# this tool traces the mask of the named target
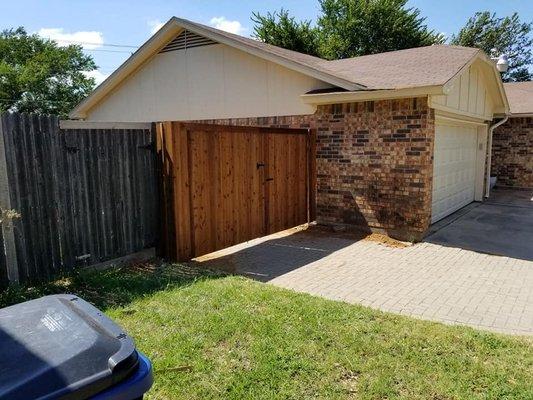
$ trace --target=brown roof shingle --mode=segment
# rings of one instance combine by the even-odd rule
[[[327,62],[328,69],[336,74],[363,85],[370,89],[399,89],[425,86],[442,85],[456,75],[479,51],[478,49],[457,46],[441,45],[429,46],[389,52]]]
[[[533,81],[525,81],[527,82],[522,82],[504,83],[504,88],[509,102],[510,110],[511,114],[533,114]]]

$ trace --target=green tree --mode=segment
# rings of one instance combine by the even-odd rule
[[[457,35],[452,36],[451,44],[480,48],[485,51],[488,55],[495,57],[503,54],[507,54],[510,60],[509,71],[502,76],[504,81],[524,81],[531,80],[533,76],[530,70],[533,60],[532,55],[533,39],[531,35],[533,22],[522,22],[516,12],[510,17],[499,18],[495,14],[488,11],[478,12],[472,17],[467,22]]]
[[[322,14],[318,20],[321,37],[320,42],[320,52],[323,57],[329,59],[339,59],[436,44],[443,43],[445,39],[442,35],[431,30],[424,24],[425,18],[421,17],[419,9],[406,7],[407,0],[320,0]]]
[[[255,24],[254,29],[254,37],[265,43],[311,55],[318,56],[318,32],[317,28],[311,26],[311,21],[296,22],[295,17],[290,17],[288,11],[282,9],[278,11],[264,15],[257,13],[253,13],[252,20]]]
[[[16,29],[5,30],[0,33],[0,111],[18,111],[22,112],[65,115],[95,87],[95,80],[88,77],[83,73],[97,69],[92,57],[83,54],[81,46],[73,45],[62,47],[58,46],[56,42],[42,38],[35,34],[29,35],[24,28],[20,27]]]
[[[407,0],[320,0],[321,12],[318,19],[318,25],[313,27],[310,21],[298,22],[284,10],[262,16],[255,12],[253,16],[255,37],[264,42],[328,59],[338,59],[435,44],[444,42],[445,38],[431,30],[424,24],[425,18],[421,17],[419,9],[406,7]]]

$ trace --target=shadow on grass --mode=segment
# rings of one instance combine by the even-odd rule
[[[114,307],[126,305],[134,300],[160,291],[189,285],[199,280],[220,278],[227,275],[225,274],[188,265],[174,264],[162,264],[158,262],[151,262],[137,265],[96,271],[92,270],[83,270],[71,273],[51,282],[27,286],[12,286],[0,292],[0,308],[48,295],[63,293],[75,294],[103,310]]]

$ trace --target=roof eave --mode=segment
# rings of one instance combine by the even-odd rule
[[[394,89],[372,90],[365,90],[346,92],[325,93],[315,94],[304,94],[300,96],[303,102],[307,104],[320,105],[362,101],[383,100],[433,95],[440,95],[444,94],[444,90],[443,85],[433,85],[429,86],[425,86]]]

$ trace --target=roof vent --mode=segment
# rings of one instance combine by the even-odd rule
[[[217,44],[217,42],[205,37],[199,35],[188,30],[184,30],[163,48],[159,53],[163,53],[191,48]]]

